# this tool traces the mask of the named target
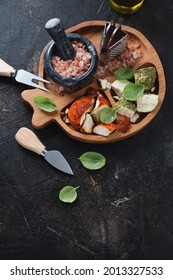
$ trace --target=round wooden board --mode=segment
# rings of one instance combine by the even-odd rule
[[[71,125],[65,124],[60,115],[61,111],[70,104],[77,98],[85,94],[88,85],[77,91],[71,94],[67,94],[63,96],[57,93],[56,89],[57,85],[52,81],[47,87],[50,92],[48,93],[38,89],[26,90],[21,93],[23,100],[27,102],[33,109],[33,113],[32,122],[33,127],[37,129],[42,129],[47,125],[52,122],[57,122],[66,133],[71,137],[77,140],[90,143],[107,143],[119,141],[132,136],[139,132],[150,123],[150,122],[157,114],[163,102],[165,95],[166,88],[165,77],[163,67],[161,62],[157,53],[151,44],[146,38],[146,37],[137,30],[128,26],[122,25],[122,29],[128,33],[132,34],[137,37],[138,40],[140,40],[143,54],[142,58],[138,61],[134,68],[140,67],[144,65],[151,64],[155,66],[157,70],[158,80],[158,88],[159,102],[156,108],[138,123],[132,124],[130,129],[128,132],[124,133],[117,131],[113,133],[106,137],[101,136],[92,134],[85,134],[73,129]],[[66,30],[67,33],[74,32],[82,35],[89,39],[95,46],[99,54],[100,43],[102,32],[106,21],[87,21]],[[53,99],[56,103],[58,107],[58,110],[52,113],[47,113],[39,109],[34,103],[34,96],[44,96]],[[38,76],[50,80],[50,78],[45,75],[44,71],[43,58],[46,46],[42,52],[40,59]],[[110,101],[113,106],[114,101],[108,90],[106,90],[105,94]],[[97,81],[88,86],[98,87]],[[40,82],[41,87],[46,85]]]

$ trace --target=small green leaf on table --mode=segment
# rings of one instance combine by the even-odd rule
[[[106,161],[105,157],[101,154],[96,152],[87,152],[83,153],[79,159],[84,167],[91,170],[95,170],[100,169],[105,165]]]
[[[67,203],[71,203],[75,201],[77,197],[77,191],[76,191],[79,187],[80,186],[76,187],[70,186],[66,186],[62,188],[59,193],[59,199],[63,202]]]

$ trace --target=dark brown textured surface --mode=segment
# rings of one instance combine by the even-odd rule
[[[145,0],[143,7],[134,15],[124,16],[115,13],[106,1],[76,1],[28,1],[24,0],[18,1],[1,0],[0,7],[1,22],[0,37],[0,48],[1,58],[18,69],[22,68],[37,74],[40,55],[44,47],[51,40],[43,27],[49,18],[60,17],[64,24],[65,29],[87,20],[113,20],[135,28],[144,34],[156,49],[163,64],[167,82],[167,92],[163,105],[157,116],[145,129],[135,136],[121,142],[104,145],[81,143],[68,137],[56,124],[52,124],[39,131],[33,129],[31,124],[32,110],[21,100],[21,92],[28,88],[23,85],[19,85],[7,78],[0,78],[0,224],[0,259],[173,259],[173,221],[172,217],[173,205],[172,185],[173,177],[173,127],[172,123],[173,115],[172,105],[173,101],[172,90],[173,86],[172,71],[173,60],[172,51],[173,41],[171,35],[173,23],[173,9],[169,1],[157,0],[157,7],[154,1]],[[40,139],[48,149],[59,149],[73,168],[75,175],[71,177],[52,168],[40,157],[20,147],[14,140],[14,135],[21,126],[25,126],[34,130]],[[90,171],[83,168],[78,159],[83,152],[90,150],[100,152],[108,159],[105,167],[99,171]],[[58,190],[65,185],[79,185],[77,201],[71,205],[62,204],[58,199]]]

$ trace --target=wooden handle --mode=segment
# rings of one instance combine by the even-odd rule
[[[40,141],[34,133],[29,129],[25,127],[23,127],[19,129],[15,136],[16,141],[23,147],[40,155],[43,151],[45,148],[45,147]]]
[[[14,70],[14,68],[1,59],[0,60],[0,76],[12,77],[11,76],[12,70]]]

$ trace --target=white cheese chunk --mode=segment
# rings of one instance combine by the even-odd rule
[[[99,79],[100,85],[102,89],[111,89],[111,84],[105,79]]]
[[[121,115],[125,116],[129,118],[132,118],[136,111],[136,106],[133,102],[126,100],[120,99],[116,104],[116,105],[118,109],[117,108],[117,113],[119,113]]]
[[[122,96],[123,91],[127,84],[128,85],[130,82],[126,80],[115,80],[111,85],[112,88],[118,96]]]
[[[137,100],[137,111],[140,112],[147,113],[153,111],[157,105],[159,100],[158,95],[154,94],[146,94],[144,95],[140,98]]]
[[[86,116],[82,126],[80,130],[81,132],[88,133],[92,133],[92,131],[94,124],[93,120],[90,114],[86,114]]]

